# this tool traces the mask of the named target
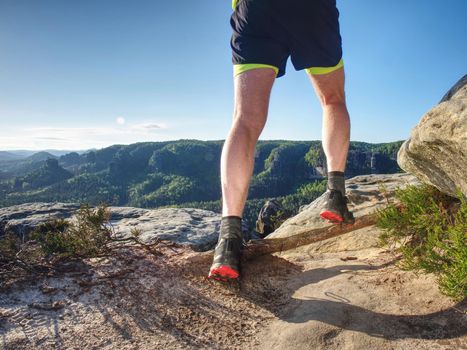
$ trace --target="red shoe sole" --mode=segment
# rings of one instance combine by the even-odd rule
[[[342,217],[341,216],[330,211],[325,211],[319,214],[324,219],[328,220],[332,222],[339,222],[339,223],[344,221]]]
[[[226,265],[222,265],[210,270],[208,277],[211,278],[222,281],[227,281],[227,279],[235,279],[239,277],[239,272],[230,267]]]

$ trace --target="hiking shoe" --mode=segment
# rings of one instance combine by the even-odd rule
[[[218,242],[215,248],[213,263],[210,269],[208,278],[213,278],[222,281],[226,281],[229,279],[235,279],[239,277],[240,273],[240,258],[243,245],[243,235],[240,220],[237,222],[227,222],[223,221],[221,225],[221,231]]]
[[[348,210],[347,205],[348,201],[347,197],[343,196],[341,192],[337,190],[327,190],[326,195],[324,207],[320,214],[321,217],[331,222],[337,223],[354,224],[355,220],[352,213]]]

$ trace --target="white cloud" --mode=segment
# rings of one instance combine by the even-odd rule
[[[125,118],[123,117],[117,117],[116,120],[117,124],[122,125],[126,124],[125,123]]]
[[[177,138],[167,134],[168,130],[165,124],[161,123],[150,122],[135,124],[121,124],[117,122],[120,125],[110,126],[88,127],[36,127],[20,128],[22,127],[0,129],[0,149],[30,149],[34,150],[54,148],[55,149],[81,149],[105,147],[114,144],[127,144],[145,141],[160,141]],[[16,137],[13,135],[21,135],[21,137]]]
[[[150,132],[165,128],[165,124],[159,123],[147,122],[149,123],[145,123],[135,124],[131,126],[131,129],[135,131],[139,131]]]

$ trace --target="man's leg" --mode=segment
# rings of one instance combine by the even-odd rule
[[[330,73],[321,75],[309,75],[321,104],[323,111],[322,144],[327,160],[327,166],[328,172],[336,171],[344,173],[349,145],[350,135],[350,120],[346,105],[344,87],[344,68],[340,68]]]
[[[345,188],[344,173],[349,146],[350,134],[350,120],[346,105],[344,87],[345,79],[343,66],[338,69],[326,74],[310,75],[310,78],[313,84],[323,110],[322,142],[327,161],[328,179],[328,195],[325,206],[320,214],[323,218],[331,221],[340,222],[352,223],[354,219],[351,213],[348,211],[345,194]]]
[[[221,159],[221,177],[223,205],[222,210],[222,216],[235,216],[242,217],[244,207],[247,197],[249,184],[253,173],[255,146],[266,122],[271,89],[276,76],[274,69],[262,68],[247,71],[235,77],[235,107],[232,125],[223,147]]]
[[[235,108],[232,126],[224,144],[221,159],[221,176],[223,207],[219,239],[215,249],[213,263],[210,270],[209,276],[218,279],[238,278],[239,274],[239,261],[242,244],[242,232],[241,221],[254,166],[254,157],[256,144],[266,122],[271,89],[277,73],[271,68],[261,68],[247,71],[235,76]]]

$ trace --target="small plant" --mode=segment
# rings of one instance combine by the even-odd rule
[[[43,252],[47,257],[54,256],[84,258],[95,257],[107,252],[109,249],[108,245],[111,241],[113,232],[109,223],[111,214],[107,207],[103,206],[93,209],[86,205],[83,205],[76,215],[75,220],[69,222],[62,219],[58,219],[47,222],[39,226],[32,234],[32,238],[38,242]]]
[[[54,269],[54,265],[65,258],[88,258],[100,256],[110,251],[110,243],[114,242],[112,228],[110,224],[110,213],[105,205],[92,210],[89,206],[85,205],[80,208],[73,220],[53,219],[38,226],[24,243],[15,232],[6,232],[0,239],[0,287],[4,287],[13,282],[27,276],[35,276],[39,273],[46,273]]]
[[[125,248],[131,246],[141,247],[149,253],[157,256],[162,254],[154,248],[162,243],[158,239],[149,244],[143,243],[140,239],[142,231],[136,228],[132,228],[130,237],[116,238],[110,221],[111,215],[110,211],[106,205],[102,205],[96,208],[92,208],[87,205],[83,205],[71,220],[55,219],[50,220],[38,226],[31,234],[28,240],[22,242],[14,232],[8,232],[0,237],[0,289],[16,281],[43,273],[48,273],[55,270],[61,262],[73,260],[107,256],[119,248]]]
[[[276,214],[272,215],[271,216],[271,221],[273,224],[273,229],[275,230],[279,228],[289,217],[285,211],[281,210],[279,210]]]
[[[453,198],[440,192],[436,188],[426,185],[420,186],[410,186],[396,191],[396,201],[378,213],[378,226],[383,229],[381,240],[383,244],[392,245],[404,255],[400,266],[406,269],[419,270],[437,274],[441,291],[445,294],[457,300],[465,298],[467,294],[467,199],[459,192],[459,198]]]
[[[18,237],[14,234],[10,232],[9,232],[5,234],[5,236],[0,239],[0,263],[3,262],[7,262],[12,260],[20,250],[21,243]]]

